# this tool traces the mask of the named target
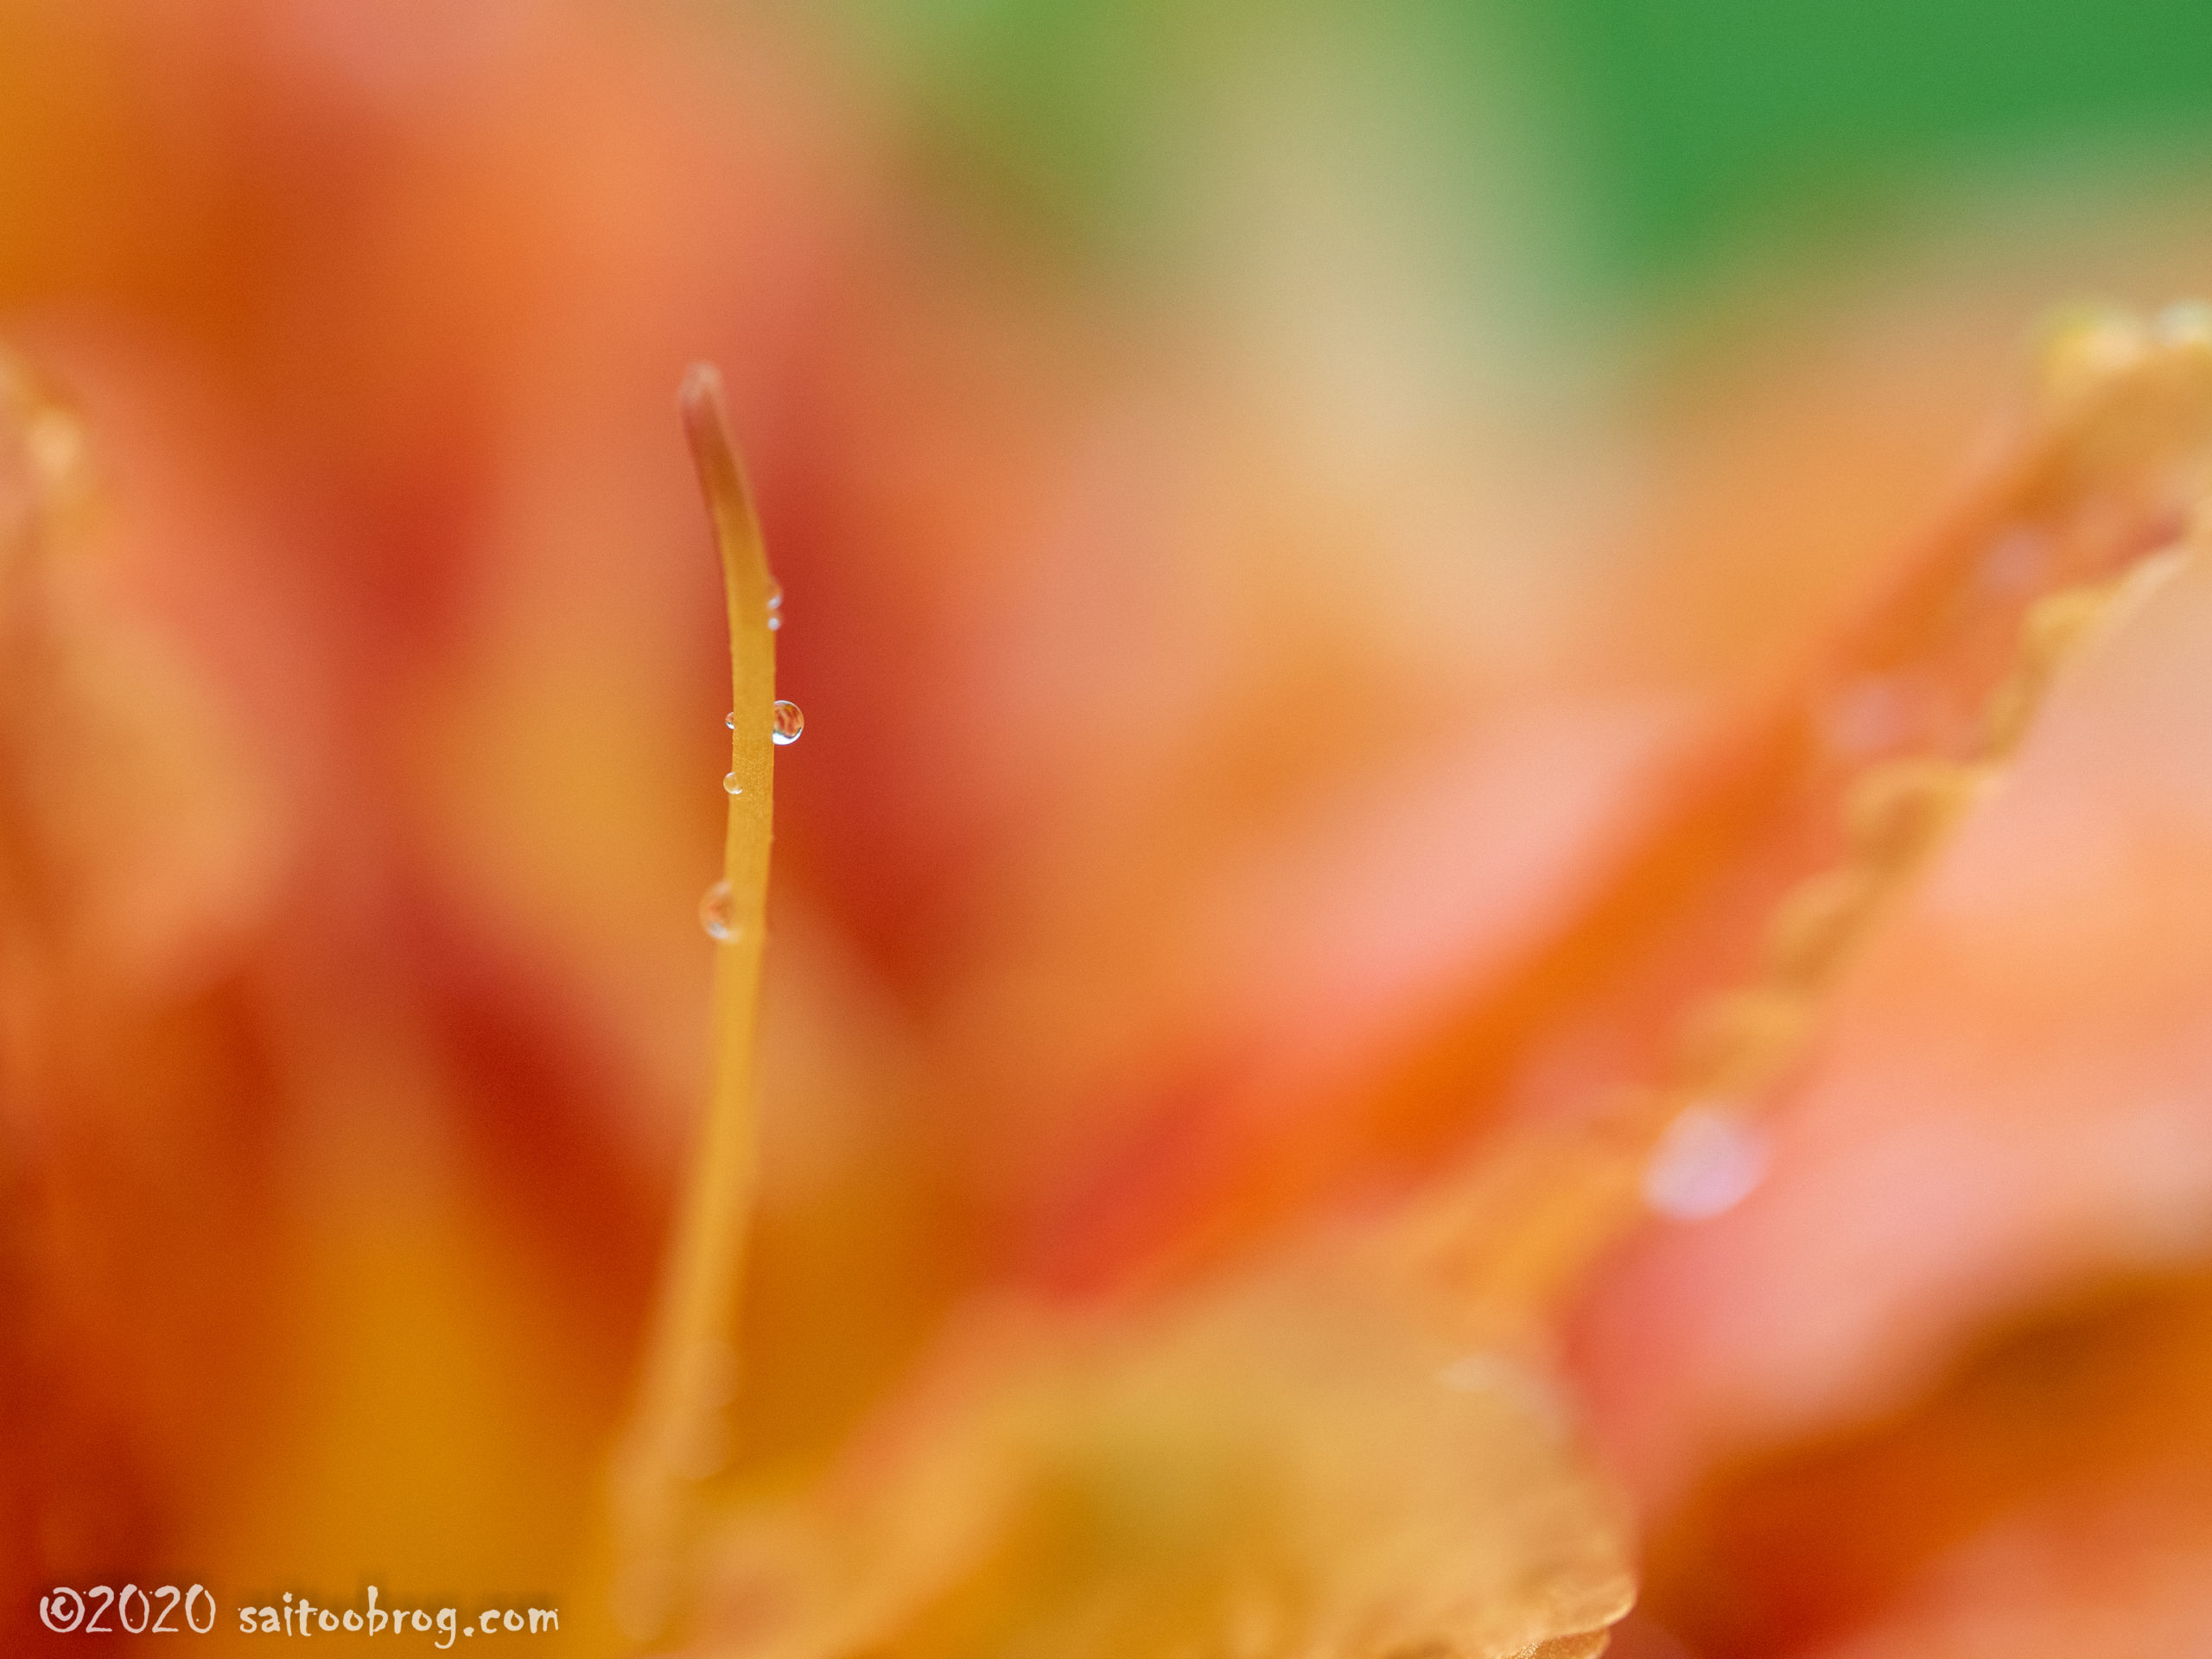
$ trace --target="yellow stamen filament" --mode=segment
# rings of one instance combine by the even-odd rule
[[[770,626],[772,582],[751,495],[729,434],[718,373],[702,364],[689,372],[680,394],[680,410],[717,541],[724,575],[732,654],[732,753],[723,876],[727,894],[719,909],[713,993],[715,1045],[708,1112],[683,1193],[636,1415],[616,1475],[617,1614],[632,1640],[647,1640],[669,1625],[700,1479],[719,1469],[727,1453],[726,1410],[736,1382],[737,1320],[755,1165],[754,1043],[772,818],[774,634]]]

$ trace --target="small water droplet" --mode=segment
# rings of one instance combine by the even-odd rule
[[[722,785],[727,794],[735,796],[742,793],[742,788],[736,773],[731,772],[725,775]]]
[[[771,580],[767,587],[766,610],[772,613],[780,611],[784,603],[784,592],[779,582]]]
[[[1643,1192],[1648,1205],[1654,1211],[1677,1220],[1700,1220],[1716,1217],[1735,1207],[1759,1185],[1767,1172],[1768,1154],[1764,1139],[1750,1126],[1733,1116],[1702,1106],[1687,1109],[1663,1134],[1643,1177]]]
[[[778,700],[773,706],[772,741],[779,746],[787,746],[798,741],[804,728],[804,717],[798,705],[788,700]]]
[[[782,626],[782,620],[780,616],[772,614],[768,617],[766,625],[769,631],[773,632],[779,632]]]
[[[718,942],[727,942],[734,938],[738,930],[735,903],[728,881],[718,880],[708,889],[700,904],[700,919],[704,931]]]
[[[729,729],[734,731],[736,723],[734,711],[731,711],[726,717],[726,727]]]

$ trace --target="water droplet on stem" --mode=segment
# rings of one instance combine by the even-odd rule
[[[702,899],[699,911],[701,923],[705,931],[717,942],[727,942],[734,938],[738,931],[735,903],[729,883],[726,880],[719,880],[708,889]]]
[[[1644,1175],[1643,1192],[1648,1205],[1654,1211],[1678,1221],[1710,1219],[1733,1208],[1758,1187],[1765,1176],[1769,1158],[1764,1138],[1735,1115],[1706,1107],[1691,1107],[1676,1119],[1662,1138]]]
[[[773,706],[772,741],[779,746],[787,746],[798,741],[804,728],[804,717],[798,705],[787,700],[778,700]]]

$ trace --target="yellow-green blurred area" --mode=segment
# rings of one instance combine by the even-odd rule
[[[1011,200],[1082,245],[1127,254],[1174,238],[1197,105],[1285,41],[1321,46],[1328,69],[1367,89],[1379,111],[1412,116],[1425,152],[1403,158],[1447,176],[1507,132],[1567,203],[1561,251],[1580,277],[1638,295],[1691,278],[1729,256],[1814,233],[1878,232],[1962,191],[2204,165],[2212,127],[2212,14],[2186,0],[1491,0],[1182,6],[1080,0],[855,0],[852,11],[920,99],[943,141],[1002,182]]]

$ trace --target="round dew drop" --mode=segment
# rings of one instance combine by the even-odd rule
[[[1725,1213],[1744,1200],[1762,1183],[1768,1171],[1769,1155],[1765,1139],[1751,1125],[1731,1114],[1697,1104],[1683,1111],[1662,1135],[1643,1177],[1643,1196],[1653,1211],[1677,1221],[1702,1221]]]
[[[766,626],[771,632],[779,631],[782,625],[781,612],[784,601],[783,591],[779,584],[772,581],[768,588],[766,609],[767,613]]]
[[[700,904],[700,918],[703,930],[717,942],[727,942],[734,938],[738,930],[734,900],[728,881],[718,880],[708,889]]]
[[[742,788],[736,773],[731,772],[725,775],[722,785],[727,794],[735,796],[742,793]]]
[[[735,728],[735,716],[734,709],[726,717],[726,727],[729,729],[734,731]]]
[[[804,717],[798,705],[787,700],[778,700],[773,706],[772,741],[779,746],[786,746],[798,741],[804,730]]]

